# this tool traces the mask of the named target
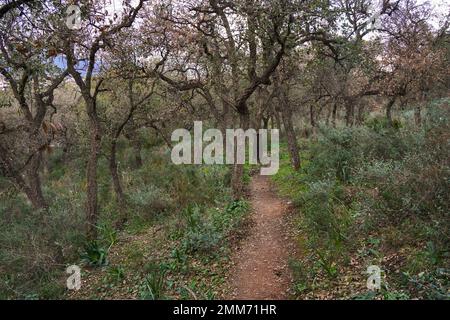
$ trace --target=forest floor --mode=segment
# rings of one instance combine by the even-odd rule
[[[295,252],[295,245],[291,233],[289,203],[278,196],[268,176],[257,175],[252,176],[249,188],[250,193],[248,200],[251,207],[249,215],[228,241],[227,248],[221,260],[216,259],[203,261],[202,255],[189,257],[184,263],[177,263],[172,266],[173,271],[166,274],[166,281],[175,284],[172,288],[166,287],[161,299],[289,299],[292,295],[291,291],[293,282],[289,265],[289,253]],[[83,268],[82,279],[82,290],[68,293],[68,299],[135,299],[142,298],[142,281],[146,276],[146,264],[151,261],[171,261],[170,252],[180,244],[170,239],[170,228],[173,218],[168,218],[152,226],[148,226],[136,234],[123,233],[118,242],[109,252],[109,265],[102,268]],[[124,274],[116,280],[117,271],[120,267]],[[214,298],[200,292],[214,292]],[[184,288],[189,288],[188,292],[183,293]]]
[[[289,258],[289,253],[292,249],[292,242],[288,232],[287,212],[288,208],[287,203],[277,196],[270,184],[269,176],[254,175],[250,185],[250,201],[252,208],[251,218],[253,225],[250,229],[248,234],[237,249],[233,257],[234,266],[231,272],[231,281],[232,291],[229,299],[287,299],[291,288],[292,278],[288,264]]]

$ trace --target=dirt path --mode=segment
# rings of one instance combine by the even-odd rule
[[[252,219],[255,223],[250,230],[250,235],[243,242],[234,257],[235,265],[232,274],[231,282],[233,290],[231,299],[287,299],[291,278],[288,265],[289,238],[287,234],[283,217],[287,207],[284,202],[276,196],[269,183],[269,177],[257,175],[252,178],[251,187],[251,203],[253,208]]]

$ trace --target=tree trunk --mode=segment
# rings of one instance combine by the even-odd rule
[[[289,153],[291,157],[291,163],[293,168],[297,171],[300,169],[301,165],[299,154],[299,149],[295,134],[292,123],[292,118],[286,113],[288,112],[281,111],[286,135],[288,144]]]
[[[332,113],[333,108],[330,108],[328,112],[327,111],[326,119],[325,123],[327,127],[329,126],[330,122],[330,120]]]
[[[120,212],[120,217],[116,226],[121,227],[125,223],[127,219],[126,206],[126,201],[125,197],[118,172],[117,157],[116,159],[117,149],[117,140],[115,137],[111,143],[111,151],[109,165],[110,173],[112,178],[113,186],[115,193]]]
[[[18,183],[20,187],[20,188],[26,195],[28,199],[31,203],[34,209],[44,209],[48,208],[47,204],[36,188],[27,186],[25,182],[23,180],[19,182],[21,179],[15,179],[16,183]]]
[[[42,190],[41,179],[40,181],[39,171],[42,160],[42,156],[41,151],[38,151],[32,158],[30,162],[30,167],[29,167],[27,175],[29,187],[31,192],[29,196],[30,200],[35,208],[48,208],[48,205],[43,195]]]
[[[362,124],[364,121],[364,104],[362,103],[360,103],[358,107],[357,122],[356,122],[358,126],[362,125]]]
[[[389,126],[392,126],[393,123],[392,118],[392,108],[395,102],[396,98],[394,97],[392,97],[389,101],[386,107],[386,117]]]
[[[316,122],[314,109],[314,105],[312,103],[310,106],[310,122],[312,129],[312,133],[314,137],[316,134]]]
[[[237,200],[242,198],[244,194],[245,188],[243,181],[243,177],[244,165],[236,163],[237,149],[237,143],[235,143],[234,153],[235,157],[235,163],[233,164],[232,173],[231,183],[233,194],[233,199]],[[244,131],[249,128],[250,120],[250,116],[248,110],[244,110],[239,114],[240,120],[240,126]]]
[[[40,190],[40,184],[37,184],[32,187],[28,186],[27,183],[20,173],[15,169],[11,159],[8,155],[6,150],[0,143],[0,173],[4,176],[10,178],[14,183],[18,189],[24,192],[30,202],[35,209],[40,209],[48,207],[45,200],[42,196],[42,192]],[[36,181],[41,182],[38,178]],[[32,161],[38,161],[33,159],[32,159]]]
[[[98,205],[98,187],[97,174],[98,158],[100,150],[101,136],[101,131],[99,119],[95,111],[95,101],[88,101],[88,111],[90,131],[90,153],[87,166],[87,189],[86,216],[87,237],[90,241],[96,239],[97,235]]]
[[[263,125],[263,129],[266,129],[267,131],[268,128],[270,116],[266,116],[268,117],[262,117]]]
[[[351,126],[353,125],[354,113],[354,109],[353,102],[351,101],[346,101],[346,126],[352,127]]]
[[[422,121],[421,114],[421,108],[420,103],[418,103],[414,110],[414,113],[415,123],[417,126],[421,126]]]
[[[337,103],[335,102],[333,106],[332,113],[332,127],[335,128],[336,128],[336,124],[337,112]]]
[[[142,156],[141,155],[141,150],[142,146],[140,140],[138,139],[137,138],[133,144],[133,146],[135,153],[135,165],[137,169],[141,168],[143,164]]]
[[[268,130],[269,126],[270,115],[266,116],[262,116],[260,122],[259,120],[258,126],[254,128],[257,132],[257,137],[256,135],[257,141],[256,140],[257,146],[257,158],[258,164],[260,161],[260,135],[258,131],[260,129],[261,121],[262,121],[263,126],[262,127],[263,129]]]
[[[294,170],[298,171],[300,169],[301,165],[299,154],[299,149],[295,133],[292,122],[292,113],[288,99],[285,92],[283,92],[283,88],[280,88],[280,102],[283,104],[280,108],[281,117],[283,122],[288,144],[288,148],[291,159],[292,167],[293,165]]]
[[[282,126],[280,118],[280,116],[279,112],[275,110],[274,112],[274,116],[277,128],[280,130],[280,136],[281,134]],[[272,120],[273,122],[273,119]],[[273,123],[272,124],[273,126]]]

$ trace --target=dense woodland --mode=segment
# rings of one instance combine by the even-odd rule
[[[232,253],[251,227],[248,191],[253,174],[259,174],[256,165],[175,165],[170,161],[171,133],[175,128],[193,129],[193,121],[202,120],[205,128],[281,129],[281,163],[278,173],[270,177],[272,189],[290,205],[287,231],[295,247],[287,263],[294,279],[288,293],[290,299],[449,299],[450,107],[450,54],[449,9],[425,1],[409,0],[157,0],[89,1],[43,0],[0,0],[0,299],[140,298],[147,299],[217,299],[228,297]],[[82,266],[83,287],[78,292],[66,289],[66,266],[74,264]],[[383,271],[381,290],[367,291],[365,273],[368,265],[379,265]],[[78,17],[66,8],[74,3],[80,7],[80,25],[73,27]]]

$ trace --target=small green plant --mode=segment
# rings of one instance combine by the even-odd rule
[[[301,294],[309,289],[308,283],[312,282],[308,279],[311,271],[307,269],[305,265],[302,261],[294,260],[290,260],[289,262],[289,266],[292,271],[293,276],[295,281],[294,285],[294,289],[297,294]]]
[[[125,269],[121,266],[114,266],[110,268],[109,267],[108,274],[109,280],[114,283],[116,283],[122,281],[125,277]]]
[[[172,267],[172,269],[176,269],[179,266],[183,266],[186,264],[188,257],[186,254],[186,252],[181,248],[174,248],[171,253],[171,257],[174,259],[175,263]]]
[[[117,242],[117,230],[114,229],[111,224],[107,224],[106,223],[98,225],[97,228],[99,231],[101,241],[107,246],[107,251],[109,251],[113,245]]]
[[[232,202],[226,207],[226,213],[239,213],[247,210],[249,206],[247,202],[243,200],[236,200]]]
[[[148,272],[141,286],[140,295],[142,299],[149,300],[161,300],[164,296],[165,284],[165,280],[166,270],[160,267],[160,265],[152,263],[149,263],[146,267]]]
[[[188,231],[184,240],[183,241],[183,247],[186,251],[191,252],[197,251],[202,252],[207,252],[212,248],[216,247],[222,238],[221,234],[217,232],[211,224],[204,224],[202,228],[198,228]]]
[[[408,300],[410,299],[409,295],[405,292],[395,291],[387,291],[387,290],[383,292],[383,299],[388,300]]]
[[[198,205],[194,203],[195,204],[190,204],[182,211],[182,215],[186,221],[186,225],[189,230],[193,230],[198,228],[201,221],[202,208]]]
[[[108,250],[100,245],[98,241],[89,241],[86,245],[84,251],[81,256],[82,260],[86,263],[91,266],[103,266],[107,265],[108,261],[107,256]]]
[[[223,236],[219,228],[217,228],[212,220],[209,212],[204,208],[194,204],[195,205],[190,205],[183,211],[183,215],[187,228],[182,243],[182,248],[187,252],[206,252],[219,244]]]
[[[335,262],[332,259],[327,253],[317,249],[316,254],[318,258],[318,262],[319,264],[325,272],[328,277],[332,278],[336,278],[338,275],[338,269]]]

